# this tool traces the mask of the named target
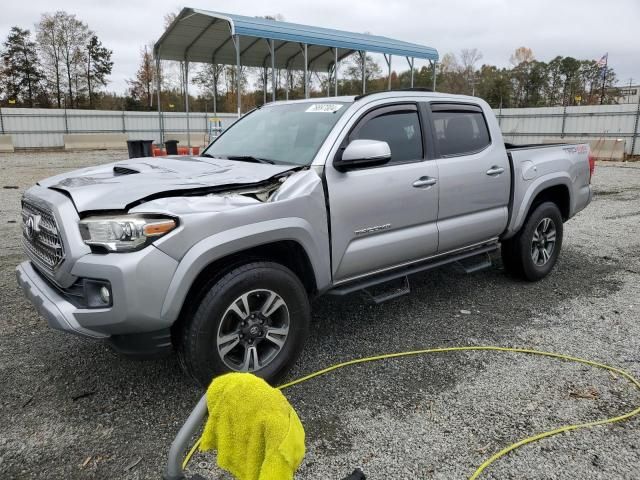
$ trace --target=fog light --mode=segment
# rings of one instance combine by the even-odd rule
[[[87,308],[106,308],[111,307],[113,302],[111,290],[109,282],[104,280],[88,279],[84,279],[84,295]]]
[[[101,299],[103,303],[108,304],[106,305],[110,304],[110,293],[109,289],[105,286],[102,286],[99,291],[100,299]]]

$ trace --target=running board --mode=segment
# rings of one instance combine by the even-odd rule
[[[422,262],[397,269],[350,282],[343,285],[339,285],[328,291],[327,294],[342,296],[358,291],[362,290],[410,275],[440,267],[445,265],[454,263],[480,255],[488,254],[498,249],[500,244],[496,243],[456,254],[440,259]],[[478,267],[486,268],[486,261],[483,261]],[[481,268],[479,268],[471,271],[476,271]]]

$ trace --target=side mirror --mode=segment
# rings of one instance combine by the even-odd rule
[[[334,161],[334,167],[340,171],[345,171],[349,169],[368,167],[387,163],[391,158],[391,151],[387,142],[383,141],[364,139],[357,139],[349,143],[342,153],[342,155]]]

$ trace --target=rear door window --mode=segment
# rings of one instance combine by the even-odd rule
[[[471,154],[482,150],[491,144],[491,140],[486,120],[480,107],[468,106],[452,104],[452,105],[437,104],[432,106],[432,116],[437,146],[441,156],[455,156]]]

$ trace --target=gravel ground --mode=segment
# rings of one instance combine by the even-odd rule
[[[640,403],[640,396],[621,378],[583,366],[542,358],[507,353],[476,352],[425,356],[356,366],[293,388],[286,393],[302,419],[307,435],[307,455],[296,479],[339,479],[360,465],[371,479],[466,479],[489,455],[524,437],[565,424],[598,419],[629,411]],[[550,277],[533,285],[507,278],[497,260],[495,268],[467,276],[449,267],[412,279],[412,294],[379,306],[370,305],[357,295],[342,299],[327,297],[316,300],[311,335],[304,354],[292,372],[292,378],[340,361],[372,354],[438,346],[479,345],[522,346],[585,357],[618,366],[640,377],[640,164],[598,164],[594,183],[596,195],[591,206],[565,225],[565,244],[557,267]],[[68,153],[64,152],[1,154],[0,209],[0,478],[159,478],[171,440],[201,393],[183,377],[174,357],[158,361],[133,361],[116,355],[104,344],[50,330],[23,298],[15,283],[14,266],[21,261],[19,199],[23,190],[39,179],[62,171],[123,158],[123,152]],[[482,478],[501,479],[640,479],[640,417],[627,422],[566,434],[523,447],[492,466]],[[212,467],[215,457],[199,454],[193,461],[194,469],[213,478],[228,478]]]

